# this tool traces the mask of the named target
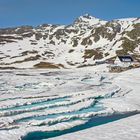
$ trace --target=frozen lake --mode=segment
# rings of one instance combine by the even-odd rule
[[[139,105],[133,104],[133,102],[129,102],[130,99],[125,98],[134,90],[130,86],[126,85],[119,84],[118,74],[112,74],[110,73],[92,69],[84,68],[85,69],[65,70],[29,70],[31,69],[23,70],[14,70],[0,71],[0,134],[4,135],[4,140],[10,137],[16,140],[23,138],[23,140],[29,140],[33,139],[40,140],[44,138],[56,137],[56,136],[78,131],[120,119],[139,113]]]

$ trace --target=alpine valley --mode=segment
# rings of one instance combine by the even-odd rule
[[[140,18],[135,18],[121,19],[110,21],[103,21],[87,14],[76,19],[72,25],[56,25],[44,24],[36,27],[26,26],[12,28],[0,29],[0,140],[86,140],[140,140],[140,67],[129,67],[122,71],[109,71],[112,66],[117,67],[113,64],[108,62],[116,61],[116,56],[121,55],[131,55],[135,59],[134,64],[140,63]],[[128,63],[131,61],[126,61],[123,63]]]

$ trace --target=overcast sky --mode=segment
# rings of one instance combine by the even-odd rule
[[[43,23],[60,24],[70,24],[78,17],[87,13],[98,18],[106,20],[109,20],[127,17],[140,17],[140,0],[0,0],[0,28],[3,27],[17,26],[24,25],[33,25],[35,26]]]

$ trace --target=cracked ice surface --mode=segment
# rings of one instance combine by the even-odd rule
[[[23,136],[30,132],[39,131],[46,132],[58,130],[63,130],[71,128],[85,123],[95,116],[99,116],[117,113],[123,113],[137,111],[137,113],[140,109],[140,98],[139,93],[140,89],[139,87],[140,83],[139,79],[140,79],[139,69],[133,70],[126,72],[118,74],[112,74],[105,71],[103,73],[104,66],[100,66],[99,68],[95,67],[78,69],[70,70],[29,70],[31,69],[23,70],[14,70],[0,71],[0,136],[0,140],[12,139],[15,140],[19,139]]]

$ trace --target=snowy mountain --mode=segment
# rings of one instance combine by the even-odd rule
[[[9,68],[55,68],[67,68],[80,67],[90,65],[94,65],[96,61],[104,60],[113,59],[118,55],[127,54],[133,54],[134,59],[140,60],[140,18],[135,18],[121,19],[110,21],[104,21],[87,14],[78,18],[70,25],[54,25],[46,24],[40,25],[36,27],[28,26],[23,26],[19,27],[11,28],[0,29],[0,67]]]

